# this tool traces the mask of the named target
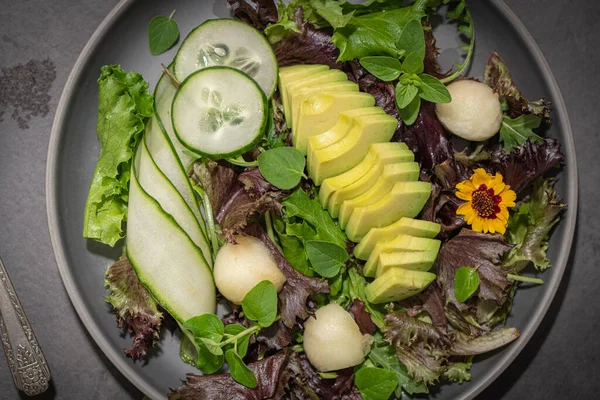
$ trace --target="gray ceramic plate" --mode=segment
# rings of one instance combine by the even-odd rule
[[[120,2],[101,24],[80,55],[67,82],[58,107],[50,142],[47,170],[47,206],[50,231],[57,262],[66,288],[80,317],[94,339],[107,356],[132,383],[153,399],[165,398],[169,387],[177,387],[186,373],[195,371],[178,358],[179,336],[164,331],[161,341],[148,363],[134,363],[121,352],[130,342],[115,325],[115,318],[108,305],[104,303],[103,275],[107,266],[120,255],[120,249],[112,250],[82,238],[82,222],[85,199],[99,149],[95,131],[97,103],[97,80],[101,65],[119,62],[124,69],[139,71],[154,86],[161,73],[160,63],[169,64],[175,53],[174,49],[158,57],[151,56],[148,50],[146,28],[149,20],[156,15],[166,15],[177,8],[176,18],[183,36],[205,19],[230,16],[225,0],[188,1],[130,1]],[[535,99],[543,96],[552,101],[554,122],[548,136],[559,138],[566,156],[566,166],[559,176],[557,189],[570,206],[552,237],[549,254],[554,267],[544,275],[546,285],[519,291],[508,323],[520,329],[522,334],[518,341],[499,352],[478,361],[472,369],[472,382],[460,385],[444,385],[433,397],[437,399],[472,398],[492,382],[512,361],[526,344],[541,321],[557,289],[567,263],[576,221],[577,193],[577,175],[573,139],[564,103],[556,83],[540,51],[517,17],[500,0],[470,1],[477,37],[476,53],[470,75],[481,76],[487,56],[494,50],[498,51],[509,65],[516,81],[527,96]],[[456,45],[453,33],[445,37],[442,31],[437,40],[443,46]]]

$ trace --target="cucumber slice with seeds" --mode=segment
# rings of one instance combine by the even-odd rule
[[[270,45],[264,36],[256,29],[243,22],[231,19],[216,19],[206,21],[191,32],[183,42],[175,58],[174,73],[178,80],[182,81],[195,71],[214,66],[228,66],[239,70],[247,74],[257,82],[267,96],[270,97],[276,88],[278,75],[278,67],[277,60]]]
[[[239,70],[227,67],[211,67],[193,73],[182,82],[173,101],[171,114],[174,130],[180,142],[194,152],[215,159],[232,157],[243,153],[254,147],[260,139],[264,131],[267,119],[267,101],[263,92],[254,80]]]

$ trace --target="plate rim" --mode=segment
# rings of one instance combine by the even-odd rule
[[[166,394],[158,392],[151,387],[134,371],[133,364],[111,345],[101,332],[98,323],[92,319],[83,302],[79,288],[75,285],[69,271],[63,240],[60,234],[56,195],[56,169],[59,157],[58,146],[62,138],[68,106],[77,88],[76,84],[83,72],[84,67],[113,24],[137,0],[120,0],[98,26],[80,53],[66,81],[58,103],[53,122],[49,141],[46,168],[46,206],[48,226],[54,255],[63,283],[78,316],[97,345],[116,368],[135,386],[144,394],[154,399],[164,399]],[[560,129],[566,138],[560,144],[566,149],[565,154],[573,154],[566,159],[568,185],[572,188],[567,195],[568,208],[563,219],[566,240],[561,243],[563,249],[553,266],[553,275],[550,282],[546,282],[547,291],[541,300],[542,306],[535,311],[526,327],[522,330],[519,339],[508,348],[503,350],[496,366],[478,378],[478,382],[464,392],[462,399],[472,399],[486,388],[507,369],[521,352],[536,331],[546,314],[559,287],[568,264],[576,229],[578,201],[578,175],[574,139],[567,109],[558,84],[545,57],[536,42],[520,19],[503,0],[488,0],[502,16],[507,19],[532,55],[541,70],[543,81],[554,101],[553,111],[560,115]]]

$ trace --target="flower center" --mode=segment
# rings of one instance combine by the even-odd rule
[[[486,185],[482,184],[473,192],[472,197],[472,206],[479,216],[483,218],[489,218],[493,219],[496,218],[496,214],[500,212],[498,205],[501,201],[500,196],[495,195],[494,190],[490,188],[489,190]]]

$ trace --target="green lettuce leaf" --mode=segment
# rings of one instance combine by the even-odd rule
[[[544,179],[540,178],[534,182],[533,191],[529,200],[521,204],[518,209],[509,219],[507,233],[507,242],[516,245],[509,251],[505,261],[505,266],[520,271],[531,261],[538,270],[544,270],[550,267],[551,265],[546,253],[550,231],[560,218],[560,214],[566,206],[559,198],[553,187],[555,181],[550,178]]]
[[[85,210],[83,236],[113,246],[122,236],[122,225],[127,216],[128,189],[131,160],[145,126],[146,120],[152,115],[153,97],[148,91],[148,85],[139,73],[123,71],[119,65],[110,65],[102,67],[98,83],[99,87],[97,132],[100,143],[100,154],[88,194]]]
[[[426,15],[425,8],[428,0],[417,0],[412,6],[381,12],[376,12],[359,16],[353,16],[344,26],[335,30],[331,40],[341,52],[338,61],[348,61],[372,55],[385,55],[397,58],[401,55],[397,46],[397,42],[405,26],[412,20],[420,21]]]
[[[309,232],[316,231],[317,236],[306,237],[305,239],[318,240],[322,240],[332,242],[342,247],[346,248],[346,237],[339,225],[335,223],[327,211],[324,210],[317,199],[311,199],[305,191],[300,188],[283,200],[283,204],[288,217],[296,217],[305,221],[313,228],[309,231],[301,225],[293,227],[292,231],[287,231],[287,234],[292,234],[296,236],[301,236],[301,232]]]

